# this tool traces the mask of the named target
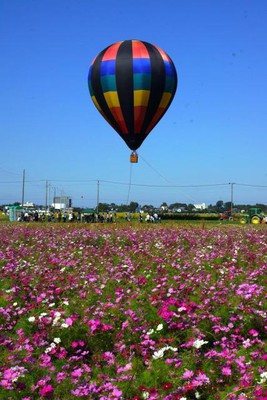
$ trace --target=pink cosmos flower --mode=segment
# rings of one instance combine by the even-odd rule
[[[122,328],[120,329],[124,330],[128,327],[129,323],[129,321],[127,320],[122,323]]]
[[[168,306],[163,307],[161,310],[160,309],[158,313],[165,321],[170,319],[174,314],[174,312],[173,311],[169,311]]]
[[[62,359],[66,357],[67,356],[67,352],[65,348],[61,347],[60,348],[58,351],[57,357],[60,359]]]
[[[205,383],[210,383],[210,379],[203,373],[199,373],[197,377],[196,376],[196,380],[202,383],[202,384]]]
[[[17,332],[18,336],[23,336],[24,332],[22,328],[18,329]]]
[[[67,319],[66,317],[65,324],[67,324],[68,326],[72,326],[73,325],[73,321],[72,318],[68,317]]]
[[[232,372],[231,373],[231,368],[229,367],[223,367],[222,370],[222,375],[226,376],[230,376]]]
[[[102,324],[100,319],[92,319],[88,321],[88,326],[90,327],[91,331],[91,333],[94,333],[98,328],[99,330]]]
[[[256,330],[252,329],[251,330],[250,329],[248,333],[253,336],[255,337],[259,335],[259,334]]]
[[[121,399],[122,393],[122,391],[118,390],[120,389],[114,388],[112,393],[111,394],[112,398],[114,398]]]
[[[47,385],[43,386],[40,390],[40,395],[43,397],[48,398],[52,398],[54,390],[52,386],[50,385]]]
[[[71,374],[71,376],[75,377],[76,378],[82,377],[81,376],[83,373],[84,372],[82,368],[78,368],[74,370]]]
[[[113,330],[113,327],[111,325],[107,324],[102,324],[101,329],[101,331],[104,331]]]
[[[190,370],[186,370],[182,376],[182,379],[189,379],[193,377],[194,376],[194,372]]]
[[[248,399],[246,395],[241,393],[238,397],[238,400],[247,400]]]
[[[11,389],[11,385],[10,382],[6,379],[2,379],[0,382],[0,386],[8,388],[6,387],[10,386]]]
[[[122,372],[126,372],[132,369],[132,363],[129,363],[127,364],[123,367],[119,367],[117,370],[117,374],[121,374]]]
[[[66,379],[67,375],[65,372],[59,372],[57,375],[56,381],[59,382],[60,382]]]
[[[109,352],[106,352],[102,354],[102,356],[103,360],[104,360],[110,365],[115,363],[115,357],[113,353]]]
[[[174,363],[180,363],[180,360],[176,358],[166,358],[165,361],[166,364],[170,365]]]

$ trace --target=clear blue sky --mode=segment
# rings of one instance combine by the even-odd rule
[[[265,0],[244,1],[221,0],[146,0],[56,0],[0,0],[0,119],[1,123],[0,204],[21,200],[23,170],[26,170],[25,201],[45,203],[45,183],[47,179],[52,193],[71,195],[74,205],[95,206],[98,180],[101,202],[123,204],[135,200],[142,205],[181,202],[214,204],[217,200],[230,201],[230,182],[234,182],[234,203],[267,203],[267,28],[266,24],[267,4]],[[129,165],[130,151],[121,138],[102,118],[94,106],[88,92],[87,79],[90,63],[99,52],[112,43],[128,39],[139,39],[158,45],[170,55],[176,65],[179,81],[177,93],[168,111],[140,148],[138,165]]]

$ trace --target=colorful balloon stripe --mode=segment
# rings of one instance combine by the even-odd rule
[[[151,75],[149,74],[134,74],[133,79],[133,84],[134,90],[150,90],[151,84]]]
[[[144,59],[136,58],[132,60],[133,62],[133,73],[136,74],[151,74],[151,63],[149,59]]]
[[[132,58],[135,59],[148,59],[150,58],[149,53],[146,47],[145,42],[143,42],[136,40],[132,40]]]
[[[102,61],[101,66],[101,70],[100,72],[101,76],[108,75],[115,75],[116,61],[114,60],[110,60],[106,61]]]
[[[116,59],[118,50],[122,42],[118,42],[110,46],[106,49],[102,59],[102,61],[110,60],[114,60]]]

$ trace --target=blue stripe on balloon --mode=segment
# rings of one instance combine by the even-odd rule
[[[90,66],[88,76],[88,80],[91,80],[92,70],[92,66]]]
[[[150,59],[142,58],[134,58],[133,61],[133,73],[142,73],[147,74],[151,73],[151,66]]]
[[[174,77],[175,75],[175,71],[173,66],[170,62],[166,61],[168,62],[164,62],[166,75]]]
[[[115,74],[115,70],[116,60],[104,60],[106,61],[102,61],[100,69],[100,74],[101,76],[108,75],[113,75]]]

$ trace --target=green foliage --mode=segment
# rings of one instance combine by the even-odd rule
[[[162,213],[158,216],[160,216],[161,220],[175,220],[179,221],[179,220],[183,221],[190,220],[197,220],[214,221],[218,221],[220,216],[219,215],[219,214],[196,213]]]

